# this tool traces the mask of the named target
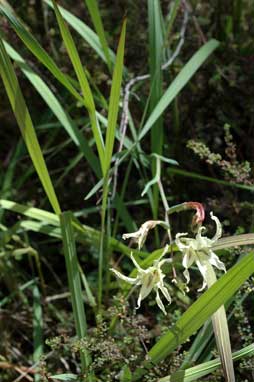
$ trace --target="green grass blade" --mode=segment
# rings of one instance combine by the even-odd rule
[[[14,13],[10,9],[10,8],[3,3],[0,2],[0,13],[6,17],[17,34],[30,51],[36,56],[39,61],[43,63],[43,64],[54,76],[61,84],[65,86],[68,90],[74,97],[82,102],[82,98],[66,76],[63,74],[54,61],[42,47],[34,37],[17,18]]]
[[[7,200],[0,199],[0,208],[20,214],[29,218],[34,219],[38,221],[38,223],[31,220],[27,221],[22,221],[21,226],[28,230],[31,230],[35,232],[40,232],[58,238],[62,238],[61,233],[58,228],[60,227],[59,218],[56,214],[37,208],[27,206]],[[80,224],[80,229],[78,230],[77,241],[99,247],[100,237],[100,232],[97,230],[89,226]],[[135,255],[144,257],[148,257],[148,253],[129,248],[128,246],[119,241],[112,237],[108,237],[107,239],[109,247],[113,250],[119,252],[125,255],[130,256],[131,252]]]
[[[89,11],[94,26],[97,34],[99,38],[102,49],[103,49],[104,55],[106,59],[108,67],[110,71],[112,67],[109,53],[109,49],[104,29],[99,10],[97,1],[95,0],[85,0],[85,2]]]
[[[65,373],[63,374],[53,375],[48,378],[50,379],[54,379],[56,380],[68,382],[75,381],[78,379],[78,375],[77,375],[70,373]]]
[[[161,98],[163,94],[163,79],[161,67],[162,63],[163,47],[163,23],[160,4],[160,0],[148,0],[148,15],[149,37],[149,54],[150,76],[150,98],[149,107],[151,114]],[[161,115],[151,127],[151,152],[159,154],[162,154],[163,144],[163,119]],[[156,220],[158,216],[158,208],[159,198],[158,187],[157,184],[152,187],[153,193],[153,201],[152,205],[153,217]],[[154,177],[156,172],[156,162],[155,158],[152,162],[152,177]]]
[[[35,38],[25,27],[18,19],[13,12],[10,7],[5,4],[7,3],[0,0],[0,13],[6,17],[17,34],[27,47],[32,53],[52,74],[77,100],[83,103],[83,98],[72,84],[75,81],[72,79],[70,80],[68,76],[62,73],[54,61],[48,54],[41,46]],[[96,113],[97,117],[103,124],[107,125],[107,121],[100,113]]]
[[[15,149],[15,150],[10,159],[10,161],[4,175],[0,193],[2,198],[8,198],[12,197],[12,189],[13,191],[12,185],[14,178],[16,167],[17,164],[21,154],[23,146],[23,142],[22,139],[20,139]],[[0,210],[0,220],[1,222],[3,218],[4,210]]]
[[[33,361],[35,364],[39,363],[40,359],[43,354],[43,315],[41,302],[41,298],[39,289],[37,285],[34,285],[33,288],[33,340],[34,344]],[[35,382],[40,382],[41,378],[39,373],[36,373],[34,379]]]
[[[108,122],[107,130],[106,134],[105,153],[105,166],[104,173],[106,174],[109,170],[112,157],[114,143],[115,139],[118,110],[119,110],[120,91],[122,79],[123,69],[124,52],[125,46],[126,24],[126,18],[123,23],[122,29],[117,51],[116,63],[115,64],[110,95],[109,107]]]
[[[226,273],[193,304],[191,306],[181,317],[173,327],[173,328],[166,333],[161,338],[151,349],[148,354],[150,361],[145,363],[149,367],[161,361],[174,350],[174,349],[185,341],[202,326],[207,319],[236,292],[245,280],[247,280],[250,275],[254,273],[254,257],[253,253],[249,253]],[[140,369],[136,373],[137,380],[144,372],[144,370]]]
[[[27,147],[29,153],[42,184],[54,211],[56,214],[60,214],[61,210],[46,166],[36,134],[33,125],[31,118],[24,99],[15,73],[12,64],[1,39],[0,40],[0,73],[14,113],[22,135]]]
[[[109,186],[109,173],[114,145],[118,111],[119,110],[120,90],[122,80],[123,68],[124,53],[126,29],[126,18],[123,23],[122,29],[118,46],[116,60],[114,69],[111,89],[109,106],[108,123],[106,135],[105,150],[105,159],[103,169],[103,190],[101,214],[101,236],[99,254],[98,269],[99,273],[98,280],[98,305],[100,310],[102,300],[103,280],[103,274],[105,258],[104,254],[105,248],[104,249],[105,239],[105,225]],[[106,273],[109,268],[107,264]]]
[[[17,64],[28,79],[50,108],[73,141],[77,145],[84,156],[95,173],[99,176],[100,172],[100,167],[97,158],[74,122],[69,115],[64,109],[54,94],[51,90],[38,74],[33,71],[18,52],[13,49],[8,43],[4,41],[4,45],[8,54]]]
[[[196,366],[187,369],[182,371],[178,371],[170,376],[167,376],[159,379],[158,382],[190,382],[198,380],[203,377],[209,374],[218,369],[221,365],[220,359],[214,359],[214,360],[206,362]],[[254,343],[238,351],[233,353],[233,360],[238,360],[247,357],[253,356],[254,352]]]
[[[102,170],[103,172],[104,164],[104,144],[101,132],[97,118],[96,113],[94,101],[91,89],[84,70],[77,50],[75,44],[68,27],[63,18],[59,10],[55,0],[53,0],[53,3],[56,16],[63,40],[78,79],[83,95],[84,99],[84,103],[88,111],[91,123],[91,125],[99,156]]]
[[[138,137],[139,141],[144,137],[161,115],[188,82],[191,78],[205,61],[211,54],[219,45],[218,41],[214,39],[211,39],[197,51],[184,67],[174,80],[170,85],[156,106],[143,127]]]
[[[79,270],[82,283],[85,289],[87,298],[89,303],[91,307],[96,307],[97,304],[90,287],[86,277],[81,267],[79,265]]]
[[[200,174],[180,169],[174,168],[170,168],[170,173],[182,176],[200,180],[214,183],[237,188],[250,191],[254,191],[254,186],[242,184],[234,183],[236,182],[231,182],[220,179],[210,177]]]
[[[167,39],[170,39],[171,35],[171,32],[179,9],[181,5],[181,0],[175,0],[172,6],[171,7],[170,13],[167,20],[165,28],[165,45],[169,45],[169,42],[167,42]]]
[[[59,226],[59,217],[55,214],[38,208],[27,206],[8,200],[0,199],[0,207],[6,210],[12,211],[16,213],[21,214],[27,217],[55,226]]]
[[[208,182],[220,184],[224,186],[240,188],[243,190],[254,191],[254,186],[250,186],[246,184],[240,184],[232,182],[229,182],[226,180],[214,178],[194,172],[183,170],[181,170],[177,168],[170,168],[170,173],[183,176],[185,177],[202,180]]]
[[[87,326],[82,293],[80,277],[78,266],[78,262],[74,235],[74,231],[72,223],[72,212],[65,212],[60,215],[61,232],[62,230],[64,253],[65,259],[68,278],[68,283],[71,295],[72,306],[74,317],[76,330],[78,338],[81,339],[87,336]],[[88,352],[89,351],[85,350],[80,353],[82,368],[83,373],[90,364],[90,357]]]
[[[87,42],[91,47],[103,60],[103,61],[107,63],[107,59],[105,55],[104,51],[101,45],[99,37],[94,32],[92,29],[87,26],[84,22],[61,6],[58,6],[59,9],[63,17],[68,24]],[[115,55],[113,51],[109,50],[110,61],[113,63],[115,60]],[[51,0],[43,0],[47,5],[53,8],[53,4]]]

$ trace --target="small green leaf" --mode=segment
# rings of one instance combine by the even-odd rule
[[[79,376],[71,373],[67,373],[65,374],[53,375],[47,378],[52,379],[54,379],[62,381],[67,381],[65,382],[73,381],[77,380],[78,377]]]
[[[125,365],[122,369],[120,373],[120,382],[132,382],[132,374],[130,368],[129,369],[128,365]]]

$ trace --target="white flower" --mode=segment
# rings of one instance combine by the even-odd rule
[[[160,225],[164,227],[165,229],[169,229],[168,228],[167,224],[163,221],[155,220],[150,220],[142,224],[138,231],[131,233],[123,234],[123,239],[125,240],[129,238],[133,238],[135,240],[134,241],[138,243],[138,249],[140,250],[144,244],[150,229],[156,228],[155,227],[156,225]]]
[[[169,259],[161,259],[168,251],[168,244],[164,250],[160,258],[154,261],[152,266],[147,269],[141,268],[134,258],[131,253],[131,258],[133,263],[137,269],[137,276],[134,278],[132,278],[125,276],[116,270],[111,268],[111,271],[113,271],[117,277],[125,281],[130,284],[137,286],[141,286],[137,303],[137,308],[140,308],[141,301],[147,297],[153,289],[156,293],[156,302],[159,307],[163,312],[166,316],[166,311],[159,294],[160,290],[170,305],[171,302],[171,298],[168,290],[164,284],[163,280],[165,276],[161,269],[162,265],[173,260]]]
[[[216,225],[216,233],[212,239],[207,238],[206,236],[202,236],[202,231],[206,229],[203,226],[199,227],[198,232],[196,238],[192,238],[182,237],[188,235],[187,233],[177,233],[175,242],[179,249],[183,254],[183,259],[182,264],[185,269],[184,274],[188,284],[190,280],[189,269],[195,261],[203,277],[203,284],[199,291],[203,290],[207,285],[206,275],[207,273],[207,263],[209,263],[217,268],[226,272],[224,263],[220,261],[217,255],[212,251],[212,247],[215,243],[222,235],[222,229],[221,224],[218,218],[211,213],[211,218],[215,221]]]

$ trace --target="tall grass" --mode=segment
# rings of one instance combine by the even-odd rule
[[[128,125],[131,135],[122,137],[118,121],[121,108],[121,92],[124,71],[127,77],[129,72],[124,66],[124,58],[126,33],[126,18],[123,21],[116,54],[111,50],[108,44],[97,0],[85,0],[95,31],[91,30],[84,22],[62,7],[56,1],[44,0],[45,5],[53,9],[64,45],[73,68],[76,79],[64,73],[53,59],[25,26],[6,1],[0,1],[0,12],[8,21],[24,45],[51,74],[58,85],[66,91],[68,96],[81,105],[84,119],[89,127],[91,139],[87,138],[79,128],[77,121],[69,114],[67,105],[56,96],[49,86],[4,37],[0,39],[0,74],[20,131],[37,174],[52,208],[53,212],[20,204],[7,199],[10,194],[6,191],[12,186],[15,163],[20,153],[20,145],[14,154],[2,187],[1,217],[6,210],[22,215],[20,222],[5,233],[4,246],[10,239],[12,234],[34,232],[43,234],[56,240],[62,240],[69,288],[77,337],[81,339],[88,337],[88,330],[84,305],[84,293],[94,314],[101,312],[106,296],[111,290],[109,273],[110,255],[114,250],[127,257],[132,253],[145,269],[161,256],[161,248],[149,254],[147,251],[132,250],[110,235],[114,207],[118,212],[113,228],[114,237],[118,232],[120,218],[127,230],[137,229],[125,202],[127,185],[131,178],[133,168],[139,173],[142,185],[148,189],[150,184],[146,175],[150,170],[148,158],[154,158],[154,154],[165,155],[164,144],[166,138],[169,145],[174,142],[173,130],[169,137],[165,132],[164,113],[219,45],[217,40],[211,39],[197,50],[174,78],[163,72],[162,66],[172,54],[167,43],[180,8],[180,1],[175,1],[168,17],[164,17],[159,0],[147,2],[149,46],[149,98],[144,103],[144,113],[139,121],[128,108]],[[81,224],[73,212],[62,212],[56,192],[56,184],[48,169],[26,101],[18,81],[11,58],[45,102],[75,145],[77,153],[70,165],[71,169],[83,158],[96,177],[94,186],[87,196],[92,197],[102,188],[102,196],[99,207],[92,206],[93,213],[100,213],[101,228],[97,230],[90,225]],[[127,377],[134,381],[141,381],[147,369],[161,362],[200,328],[224,304],[228,301],[241,286],[254,272],[253,252],[245,256],[193,303],[177,321],[148,352],[149,360],[145,359],[142,365],[132,373],[128,370]],[[70,27],[77,33],[106,64],[112,79],[109,100],[105,99],[83,62]],[[97,274],[97,299],[94,298],[94,292],[85,273],[80,266],[76,248],[76,242],[96,248],[98,261]],[[33,298],[34,362],[38,362],[42,351],[43,316],[40,291],[37,284],[33,282]],[[220,362],[215,360],[164,377],[161,381],[183,380],[190,381],[203,376],[217,368]],[[121,164],[128,160],[128,169],[123,176],[123,185],[120,193],[116,192],[114,200],[110,197],[116,157]],[[218,249],[227,248],[237,245],[254,244],[253,234],[234,238],[229,237],[218,243]],[[153,182],[153,189],[145,203],[146,208],[150,204],[154,220],[159,216],[159,195],[157,182]],[[80,352],[82,373],[89,371],[88,380],[95,380],[90,367],[92,358],[86,349]],[[253,190],[253,186],[242,186],[203,176],[202,180]],[[235,29],[238,30],[241,15],[241,1],[235,1]],[[199,180],[200,175],[173,168],[173,173]],[[234,359],[253,353],[253,345],[233,355]],[[123,141],[123,150],[116,155],[115,146],[116,140]],[[149,142],[149,154],[143,152],[145,137]],[[152,178],[156,177],[156,166],[152,160],[151,172]],[[172,253],[177,254],[178,248],[172,244]],[[88,208],[79,212],[88,214],[92,212]],[[135,205],[143,205],[139,199]],[[68,175],[69,167],[63,174]],[[34,379],[39,380],[38,374]]]

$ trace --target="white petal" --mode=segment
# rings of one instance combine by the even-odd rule
[[[137,301],[137,305],[136,309],[139,309],[141,305],[142,297],[141,299],[141,295],[140,293]]]
[[[224,264],[221,260],[220,261],[218,257],[214,252],[210,251],[209,254],[209,260],[210,264],[211,264],[217,268],[217,269],[222,270],[225,272],[226,272],[226,269]]]
[[[214,242],[216,242],[222,235],[222,228],[221,224],[219,220],[216,216],[213,215],[213,212],[211,212],[210,215],[212,220],[214,220],[216,224],[216,232],[214,236],[211,240]]]
[[[162,253],[158,259],[154,261],[157,263],[159,263],[162,257],[163,258],[165,255],[169,250],[169,245],[167,244],[164,248],[163,252]]]
[[[201,259],[201,262],[199,258],[198,260],[197,258],[196,263],[203,278],[206,279],[207,270],[206,261],[207,260],[202,261]]]
[[[145,275],[141,280],[142,285],[140,291],[139,296],[140,302],[148,296],[152,290],[154,286],[153,275],[150,273],[149,273]]]
[[[203,278],[203,284],[201,288],[199,289],[198,290],[198,291],[202,291],[207,285],[206,278],[207,270],[206,263],[206,259],[204,262],[202,261],[197,260],[196,263],[198,267]]]
[[[136,268],[137,268],[138,272],[141,272],[141,274],[143,270],[144,271],[139,265],[135,259],[132,253],[131,252],[131,256],[130,256],[133,263]]]
[[[198,232],[196,236],[196,240],[200,241],[202,238],[202,231],[204,231],[207,229],[203,226],[201,226],[198,228]]]
[[[185,249],[189,248],[189,245],[187,245],[183,243],[182,242],[180,239],[180,237],[186,236],[189,234],[187,233],[177,233],[176,235],[175,242],[178,247],[180,251],[184,251]]]
[[[137,231],[132,233],[126,233],[122,235],[122,238],[125,240],[131,238],[133,238],[138,239],[140,235],[140,230]]]
[[[207,283],[204,279],[203,282],[202,287],[197,290],[199,292],[203,291],[206,287],[207,285]]]
[[[188,269],[185,269],[183,273],[183,274],[186,279],[186,283],[188,284],[190,280],[190,275]]]
[[[119,278],[128,283],[132,284],[136,284],[137,280],[137,278],[131,278],[124,275],[118,271],[112,268],[109,269]]]
[[[161,282],[160,284],[159,282],[158,287],[161,291],[166,299],[169,303],[170,305],[172,300],[168,290]]]
[[[158,289],[156,291],[156,302],[159,307],[163,312],[165,315],[167,314],[164,306],[160,297]]]
[[[191,248],[187,250],[186,251],[183,257],[182,263],[183,267],[187,269],[188,268],[192,265],[196,258],[195,251],[194,252]]]

